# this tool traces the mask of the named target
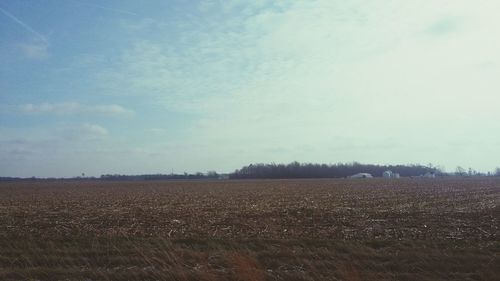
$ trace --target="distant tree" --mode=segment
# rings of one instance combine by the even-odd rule
[[[500,176],[500,167],[497,167],[494,174],[496,176]]]
[[[466,170],[462,167],[461,166],[457,166],[456,169],[455,175],[460,176],[466,176],[467,174]]]
[[[238,179],[251,178],[343,178],[348,177],[357,173],[364,172],[369,173],[376,177],[381,177],[383,172],[389,170],[399,174],[403,177],[416,176],[422,175],[428,173],[437,173],[439,169],[431,165],[427,166],[417,165],[384,165],[362,164],[356,162],[350,163],[325,164],[301,163],[296,161],[288,164],[277,164],[273,163],[269,164],[251,164],[240,169],[230,174],[230,178]]]
[[[468,176],[473,176],[477,175],[477,171],[476,171],[469,167],[468,172]]]
[[[208,171],[206,175],[207,177],[212,178],[217,178],[219,176],[217,172],[215,171]]]

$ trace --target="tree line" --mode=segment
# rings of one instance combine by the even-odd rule
[[[482,173],[470,168],[468,170],[458,166],[454,173],[446,173],[439,168],[430,164],[428,165],[411,164],[405,165],[384,165],[366,164],[356,163],[321,164],[292,162],[288,164],[267,164],[261,163],[248,165],[236,170],[232,173],[228,174],[219,174],[213,170],[206,173],[160,174],[125,175],[121,174],[104,174],[99,177],[85,177],[85,175],[68,178],[8,177],[0,177],[0,182],[11,181],[27,181],[82,180],[147,180],[191,180],[214,179],[274,179],[297,178],[343,178],[351,176],[358,173],[369,173],[375,177],[381,177],[383,172],[389,170],[400,175],[402,177],[416,177],[430,173],[439,176],[458,176],[462,177],[483,176],[500,176],[500,168],[496,168],[493,172]]]
[[[210,171],[206,173],[197,172],[197,173],[169,174],[146,174],[136,175],[114,174],[104,174],[99,177],[85,177],[83,173],[81,176],[66,178],[58,178],[52,177],[48,178],[30,177],[26,178],[16,177],[0,177],[0,182],[11,181],[57,181],[61,180],[68,181],[84,181],[95,180],[118,181],[140,181],[163,180],[190,180],[213,179],[217,179],[221,176],[217,172],[213,171]]]
[[[251,164],[235,171],[228,176],[232,179],[268,179],[291,178],[343,178],[351,176],[358,173],[369,173],[376,177],[381,177],[383,172],[389,170],[395,173],[399,173],[403,177],[421,176],[427,173],[432,173],[438,175],[443,174],[439,168],[428,165],[411,164],[407,165],[386,165],[364,164],[355,162],[351,163],[325,164],[318,164],[293,162],[288,164],[277,164],[273,163],[269,164],[260,163],[256,164]]]
[[[135,175],[131,175],[109,174],[101,175],[99,179],[102,180],[161,180],[179,180],[192,179],[190,180],[197,179],[219,179],[219,174],[214,171],[210,171],[206,173],[199,172],[192,174],[185,173],[183,174],[155,174]]]

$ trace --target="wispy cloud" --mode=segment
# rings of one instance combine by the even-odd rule
[[[118,22],[121,27],[125,30],[131,32],[143,32],[148,29],[153,27],[157,27],[166,28],[166,26],[161,23],[150,18],[139,18],[141,19],[136,19],[132,21],[130,20],[119,20]]]
[[[72,127],[65,128],[61,129],[60,135],[63,139],[71,141],[96,141],[101,140],[108,135],[108,130],[105,128],[97,124],[84,123],[84,124],[79,125]]]
[[[8,17],[19,25],[25,30],[36,36],[36,38],[40,40],[47,45],[48,43],[48,41],[45,36],[38,32],[30,26],[23,21],[7,11],[1,8],[0,7],[0,12],[4,14],[4,15]]]
[[[487,87],[477,86],[497,84],[495,78],[467,71],[468,64],[498,56],[488,44],[483,45],[484,53],[472,53],[474,38],[482,42],[498,43],[489,34],[469,32],[464,24],[477,23],[475,30],[491,30],[492,26],[480,22],[481,6],[470,10],[466,1],[445,1],[437,6],[433,1],[413,2],[383,1],[376,2],[320,0],[316,1],[293,2],[279,8],[271,4],[257,5],[246,2],[206,2],[200,7],[204,21],[202,26],[183,25],[175,42],[167,39],[148,40],[138,39],[128,48],[124,48],[118,61],[97,74],[103,91],[119,95],[135,95],[162,103],[169,109],[196,113],[199,118],[193,127],[187,129],[193,139],[202,139],[209,148],[199,154],[225,155],[246,145],[263,152],[267,147],[288,147],[297,153],[297,158],[308,157],[297,148],[307,145],[322,148],[314,152],[315,159],[337,157],[342,149],[339,136],[357,140],[356,148],[342,154],[343,160],[356,156],[358,160],[368,161],[388,159],[382,148],[386,148],[384,135],[400,145],[415,139],[423,143],[433,143],[416,136],[416,130],[419,134],[438,132],[445,139],[456,138],[456,131],[443,128],[463,112],[479,111],[468,107],[467,98],[473,90],[477,99],[488,105],[498,100]],[[464,124],[472,131],[475,123],[487,115],[492,119],[499,114],[489,106],[485,113],[476,112]],[[421,34],[430,28],[434,32],[444,34],[454,32],[455,36],[436,42]],[[393,145],[410,161],[419,161],[423,156]],[[447,107],[447,115],[443,115],[442,105],[451,100],[457,101]],[[246,157],[263,158],[263,154],[256,153]],[[488,14],[488,19],[493,21],[494,15]]]
[[[97,162],[105,168],[105,163],[119,171],[170,166],[191,171],[208,168],[226,170],[257,161],[273,161],[286,162],[294,160],[317,162],[348,161],[407,163],[432,161],[452,167],[463,159],[473,159],[472,155],[479,155],[470,165],[486,168],[495,164],[490,152],[498,148],[500,110],[498,68],[500,43],[498,11],[500,2],[459,0],[377,1],[350,0],[278,1],[211,0],[179,4],[172,2],[172,11],[147,11],[155,5],[140,7],[149,18],[124,16],[121,12],[100,13],[108,24],[101,29],[86,25],[88,16],[77,19],[83,24],[77,28],[83,36],[71,33],[69,39],[88,40],[89,35],[102,39],[94,48],[77,48],[78,41],[64,40],[54,30],[54,38],[60,38],[56,54],[67,60],[54,60],[33,69],[28,85],[42,85],[41,93],[70,93],[74,100],[102,103],[54,102],[26,104],[13,108],[0,105],[2,113],[14,123],[30,123],[15,113],[64,116],[64,118],[45,118],[36,116],[42,126],[53,127],[54,132],[19,130],[18,137],[56,136],[61,157],[72,159],[76,155],[74,141],[79,139],[79,158],[97,171]],[[133,109],[142,113],[128,125],[101,117],[134,115]],[[13,156],[37,149],[40,145],[10,144]],[[46,47],[24,47],[24,55],[43,58]],[[477,140],[458,149],[449,143],[471,137]],[[29,100],[29,95],[18,90],[7,101]],[[107,8],[86,0],[91,9]],[[27,76],[20,69],[13,78]],[[0,131],[0,135],[13,135],[8,131]],[[68,161],[61,161],[55,172]],[[122,8],[121,2],[110,9]],[[134,156],[134,161],[120,161]]]
[[[99,125],[95,124],[90,124],[86,123],[81,126],[80,130],[84,135],[99,136],[104,136],[108,134],[108,130],[103,127]]]
[[[119,105],[113,104],[109,105],[106,105],[84,106],[84,111],[93,113],[97,113],[106,115],[119,116],[127,115],[130,116],[135,114],[134,110],[127,109]]]
[[[164,134],[169,131],[163,128],[159,128],[153,127],[154,128],[150,128],[143,130],[147,133],[154,134],[162,135],[160,134]]]
[[[106,6],[93,3],[85,2],[86,1],[69,0],[79,5],[91,7],[103,10],[121,14],[132,15],[136,16],[138,15],[134,12],[129,11],[121,9],[109,7]]]
[[[30,104],[26,104],[19,106],[20,111],[27,114],[55,114],[60,115],[83,114],[98,114],[112,116],[131,116],[135,115],[135,112],[131,110],[115,104],[105,105],[86,105],[75,102],[66,102],[62,103],[52,103]]]
[[[26,43],[22,43],[17,45],[22,53],[26,58],[38,60],[42,60],[48,58],[48,44],[44,42],[40,42],[42,43],[32,43],[30,44]]]
[[[426,33],[436,36],[440,36],[448,34],[458,30],[459,26],[458,22],[460,22],[456,19],[448,17],[442,18],[434,22],[428,27],[425,30]]]

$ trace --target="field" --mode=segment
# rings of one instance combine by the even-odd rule
[[[90,181],[24,182],[0,183],[0,280],[295,280],[497,280],[500,275],[500,178],[495,178],[444,179],[287,180],[120,182]]]

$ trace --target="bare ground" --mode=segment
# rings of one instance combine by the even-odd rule
[[[500,242],[499,238],[500,200],[500,178],[483,179],[313,180],[143,182],[30,182],[0,184],[0,280],[286,280],[496,280],[500,273]]]

